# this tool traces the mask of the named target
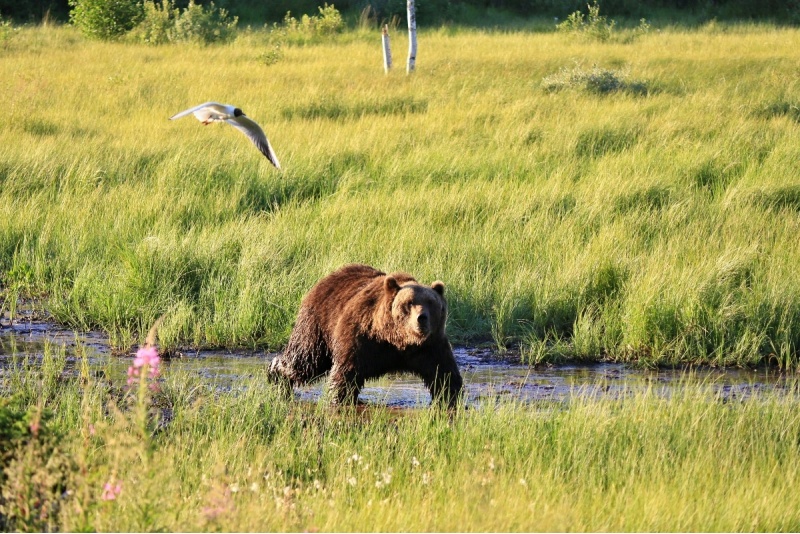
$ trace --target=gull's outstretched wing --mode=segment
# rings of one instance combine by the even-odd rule
[[[276,168],[281,169],[280,164],[275,153],[268,140],[265,134],[258,124],[243,115],[229,119],[225,121],[239,130],[247,136],[259,150]]]
[[[216,102],[207,102],[183,111],[171,117],[170,120],[175,120],[196,112],[204,112],[203,115],[208,115],[203,118],[198,117],[199,120],[206,120],[209,118],[216,116],[229,116],[231,113],[227,106]],[[212,120],[224,120],[220,118],[212,118]]]

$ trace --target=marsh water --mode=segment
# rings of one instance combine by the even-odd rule
[[[744,398],[765,391],[784,391],[790,387],[788,378],[774,370],[722,369],[708,368],[690,369],[646,369],[615,363],[576,364],[532,367],[486,348],[455,347],[454,351],[465,382],[467,403],[473,406],[507,402],[565,401],[575,395],[598,397],[607,396],[618,398],[645,389],[655,390],[666,395],[690,384],[707,384],[714,388],[726,399]],[[76,373],[76,362],[84,354],[90,366],[111,375],[112,380],[123,381],[134,354],[113,354],[106,337],[98,332],[76,332],[45,322],[5,322],[0,325],[0,378],[10,371],[11,367],[26,360],[33,365],[41,361],[46,350],[63,351],[66,359],[65,373]],[[165,370],[181,370],[223,393],[240,390],[253,375],[262,372],[276,354],[260,352],[231,352],[210,350],[184,353],[165,362]],[[409,374],[400,374],[367,382],[359,398],[367,403],[402,408],[426,407],[431,399],[420,379]],[[314,384],[294,391],[300,400],[315,401],[324,393],[324,379]]]

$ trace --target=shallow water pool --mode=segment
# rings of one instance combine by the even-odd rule
[[[465,383],[467,403],[473,406],[509,402],[565,401],[576,395],[596,397],[605,396],[619,398],[648,388],[666,396],[688,384],[709,384],[726,400],[748,397],[763,391],[788,391],[787,377],[773,370],[722,369],[704,368],[688,370],[644,369],[616,363],[578,364],[530,367],[484,348],[456,347],[454,351]],[[113,355],[105,335],[95,332],[75,332],[50,323],[34,322],[19,322],[12,325],[7,323],[0,325],[0,379],[9,372],[10,367],[26,360],[34,365],[42,360],[45,350],[64,351],[66,359],[66,373],[74,373],[78,358],[85,352],[90,368],[101,369],[114,380],[124,381],[133,354]],[[266,369],[275,353],[237,351],[233,352],[207,350],[184,353],[165,362],[164,371],[180,371],[196,377],[221,392],[232,391],[242,388],[248,379]],[[419,378],[409,374],[399,374],[368,382],[361,393],[361,401],[401,408],[423,407],[429,404],[430,396]],[[317,401],[323,393],[324,379],[314,384],[295,390],[295,396],[301,400]]]

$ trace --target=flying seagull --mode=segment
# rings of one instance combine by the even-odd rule
[[[240,108],[214,102],[208,102],[178,113],[170,118],[170,120],[178,119],[193,113],[195,117],[205,125],[210,123],[223,121],[233,126],[246,135],[260,151],[276,168],[281,169],[280,164],[265,134],[258,124],[247,117]]]

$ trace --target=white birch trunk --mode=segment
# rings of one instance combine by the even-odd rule
[[[382,32],[383,56],[385,73],[389,74],[388,73],[392,66],[392,61],[390,45],[389,37],[388,32],[388,25],[384,25]]]
[[[415,0],[407,0],[407,12],[409,36],[409,50],[407,68],[407,73],[409,74],[414,71],[416,59],[417,51],[416,26]]]

